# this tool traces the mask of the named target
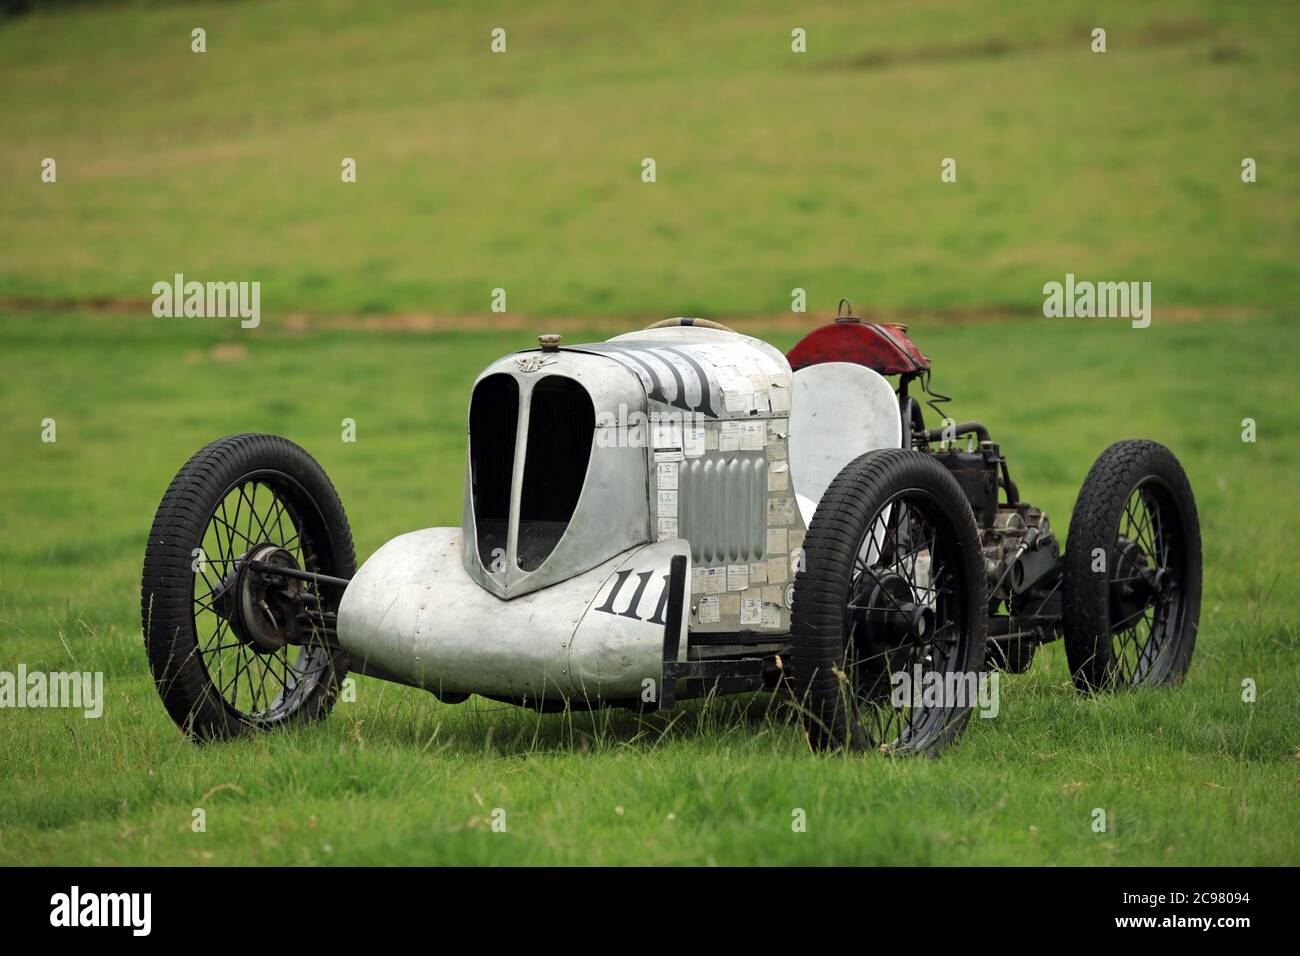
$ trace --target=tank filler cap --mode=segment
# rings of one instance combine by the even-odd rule
[[[842,298],[837,308],[837,312],[835,320],[838,323],[848,322],[861,324],[862,321],[860,317],[853,313],[851,304],[847,298]]]
[[[543,352],[556,352],[560,349],[561,335],[553,333],[543,334],[538,336],[538,342]]]

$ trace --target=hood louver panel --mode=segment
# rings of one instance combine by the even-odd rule
[[[754,563],[764,557],[766,520],[767,462],[758,456],[691,459],[682,466],[680,480],[680,508],[681,536],[691,541],[693,562],[705,564]]]

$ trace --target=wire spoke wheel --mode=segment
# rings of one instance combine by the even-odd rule
[[[930,495],[914,490],[895,495],[876,513],[855,555],[849,600],[845,605],[846,673],[855,714],[865,746],[888,751],[924,748],[924,741],[941,733],[948,715],[945,707],[927,704],[924,691],[927,681],[946,683],[945,677],[960,657],[964,612],[957,597],[963,590],[961,563],[952,555],[954,536]]]
[[[1117,443],[1100,456],[1083,484],[1071,521],[1065,565],[1063,615],[1067,653],[1077,685],[1086,690],[1155,685],[1181,680],[1190,663],[1198,625],[1201,582],[1201,549],[1198,520],[1190,484],[1174,456],[1162,446],[1143,440]]]
[[[1173,503],[1165,487],[1151,479],[1136,487],[1125,504],[1110,564],[1111,641],[1117,681],[1124,684],[1140,684],[1177,633],[1182,594],[1178,584],[1185,581],[1185,552]]]
[[[984,658],[983,571],[978,535],[968,502],[949,472],[929,456],[909,450],[872,451],[847,465],[821,500],[805,541],[805,568],[796,578],[792,627],[794,642],[794,688],[813,746],[820,748],[845,746],[901,754],[933,752],[953,740],[967,721],[974,702],[978,667]]]
[[[338,496],[319,464],[297,445],[270,435],[238,435],[212,443],[193,457],[174,478],[159,507],[147,546],[142,584],[142,624],[155,682],[172,719],[190,735],[203,739],[226,737],[327,715],[347,668],[347,657],[337,645],[334,629],[341,588],[290,576],[303,571],[350,579],[356,568],[350,530]]]
[[[247,574],[241,575],[242,564],[252,556],[282,553],[284,565],[320,572],[320,555],[306,521],[298,516],[302,492],[281,475],[261,473],[242,477],[220,500],[210,516],[196,564],[193,604],[194,629],[203,666],[222,699],[251,722],[272,723],[289,715],[330,666],[327,620],[317,610],[330,606],[315,582],[288,581],[277,593],[258,592]],[[256,639],[271,634],[271,640]]]

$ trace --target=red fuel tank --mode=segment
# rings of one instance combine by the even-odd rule
[[[922,354],[906,334],[904,325],[867,323],[852,313],[851,307],[847,313],[838,315],[835,322],[812,331],[793,347],[787,357],[793,371],[811,365],[828,362],[848,362],[863,365],[882,375],[918,373],[930,369],[930,360]]]

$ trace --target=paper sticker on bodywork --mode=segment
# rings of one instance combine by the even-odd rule
[[[703,456],[707,448],[706,427],[702,425],[694,426],[683,426],[683,450],[686,458],[695,458]]]
[[[733,421],[721,422],[719,433],[719,451],[738,451],[741,447],[741,422]]]
[[[702,568],[703,580],[699,591],[704,594],[723,594],[726,590],[726,569],[722,567]]]
[[[728,391],[724,393],[724,406],[727,412],[732,413],[743,413],[749,411],[752,405],[752,393],[748,392],[740,392]]]
[[[793,520],[793,511],[792,498],[788,496],[775,496],[768,499],[768,525],[790,525]]]
[[[789,388],[783,385],[773,385],[769,392],[771,412],[779,414],[785,414],[790,412],[790,392]]]
[[[773,461],[768,470],[768,487],[770,491],[787,491],[789,487],[789,467],[786,461]]]

